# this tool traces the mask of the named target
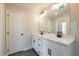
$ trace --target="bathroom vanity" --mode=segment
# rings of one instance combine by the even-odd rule
[[[47,13],[41,17],[39,18],[41,19],[39,23],[40,27],[40,31],[45,34],[42,35],[38,33],[33,33],[32,36],[32,46],[39,55],[44,56],[71,56],[76,54],[74,54],[74,50],[75,46],[74,48],[75,37],[74,37],[76,32],[78,31],[74,29],[78,29],[77,28],[75,25],[76,25],[76,23],[72,25],[72,19],[70,17],[70,11],[71,13],[69,4],[64,4],[60,5],[58,8],[52,9],[50,9],[50,8],[44,11],[45,12]],[[56,34],[51,34],[51,33],[55,33]],[[73,27],[75,26],[75,28]]]
[[[74,54],[74,41],[75,41],[74,37],[70,36],[64,36],[61,38],[59,38],[55,35],[57,34],[53,34],[47,33],[46,35],[46,33],[42,35],[41,34],[33,33],[32,36],[32,46],[37,53],[41,56],[73,56]]]

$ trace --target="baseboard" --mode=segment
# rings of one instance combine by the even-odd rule
[[[27,47],[29,48],[25,48],[24,51],[31,49],[33,48],[31,47]]]
[[[33,48],[31,47],[27,47],[29,48],[26,48],[22,51],[25,51]],[[6,56],[8,56],[8,54],[3,55]]]
[[[4,55],[2,56],[9,56],[6,54]]]

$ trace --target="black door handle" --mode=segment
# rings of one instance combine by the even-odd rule
[[[20,35],[24,35],[22,32]]]
[[[6,33],[9,35],[9,32]]]

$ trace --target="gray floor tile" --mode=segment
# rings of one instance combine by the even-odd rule
[[[34,49],[30,49],[26,51],[22,51],[12,54],[8,55],[10,56],[39,56],[37,53]]]

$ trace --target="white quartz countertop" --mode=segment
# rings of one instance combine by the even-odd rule
[[[34,35],[38,36],[42,38],[44,38],[48,40],[54,41],[58,43],[64,44],[65,45],[69,45],[76,40],[73,38],[75,37],[71,36],[66,35],[60,38],[55,35],[57,34],[49,34],[51,33],[47,34],[46,33],[42,35],[38,33],[32,33],[32,35]]]

